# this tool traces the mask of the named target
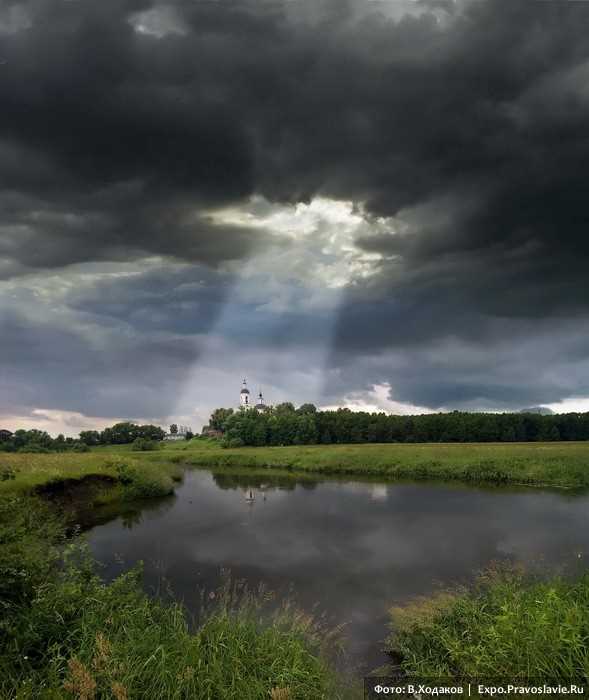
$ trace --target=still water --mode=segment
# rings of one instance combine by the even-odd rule
[[[138,509],[93,529],[88,536],[92,552],[105,567],[105,576],[110,579],[139,560],[144,562],[146,587],[154,591],[160,590],[164,579],[189,608],[196,609],[200,590],[218,587],[223,569],[229,569],[233,578],[247,580],[253,587],[262,582],[277,593],[286,595],[291,589],[298,604],[306,609],[319,608],[336,624],[346,622],[347,649],[360,669],[370,669],[385,662],[380,643],[387,633],[387,608],[448,585],[470,582],[476,572],[494,561],[505,560],[552,572],[559,569],[572,573],[589,558],[589,496],[530,490],[523,491],[489,490],[446,485],[328,481],[300,481],[290,478],[214,475],[205,471],[188,472],[175,497],[143,505]]]

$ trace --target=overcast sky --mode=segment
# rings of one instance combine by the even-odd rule
[[[236,405],[243,376],[272,403],[284,400],[398,412],[445,410],[516,410],[537,404],[567,411],[589,409],[589,176],[589,3],[449,0],[178,0],[159,4],[148,0],[1,0],[0,9],[0,423],[8,428],[35,427],[69,434],[128,418],[165,424],[173,420],[200,428],[213,407]]]

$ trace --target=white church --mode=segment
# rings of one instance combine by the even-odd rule
[[[269,407],[265,403],[261,390],[258,395],[258,400],[255,404],[252,399],[248,388],[246,379],[244,378],[240,395],[240,408],[247,410],[254,408],[259,411],[266,411]]]

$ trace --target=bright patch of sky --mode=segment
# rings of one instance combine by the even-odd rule
[[[389,382],[373,385],[371,389],[367,391],[358,391],[345,394],[340,403],[335,405],[321,406],[322,410],[336,410],[341,407],[350,409],[352,411],[381,412],[398,415],[411,415],[433,413],[431,409],[406,403],[399,402],[392,399],[392,388]]]
[[[13,34],[22,30],[26,29],[31,26],[31,20],[23,3],[14,3],[6,5],[4,8],[0,7],[0,36],[3,34]],[[2,63],[2,57],[0,54],[0,66]]]
[[[365,235],[383,232],[390,233],[391,223],[384,219],[369,220],[361,209],[356,208],[351,201],[341,201],[318,197],[308,204],[300,203],[291,206],[271,203],[260,197],[253,197],[246,205],[239,207],[230,207],[209,212],[210,219],[217,224],[233,225],[269,231],[276,237],[276,245],[271,245],[246,262],[230,263],[244,280],[263,275],[271,279],[279,280],[281,284],[294,282],[310,289],[339,289],[359,278],[370,276],[381,258],[381,254],[362,251],[356,244],[356,240]]]
[[[253,197],[246,205],[209,211],[208,216],[214,224],[247,227],[271,232],[275,241],[249,259],[225,264],[235,277],[235,283],[222,314],[208,336],[199,340],[199,359],[177,404],[176,413],[186,413],[190,406],[195,406],[198,416],[206,415],[211,405],[236,406],[241,378],[247,376],[256,395],[261,388],[269,403],[288,401],[298,403],[319,401],[326,381],[327,361],[333,339],[334,327],[344,288],[356,279],[372,275],[381,255],[364,252],[354,244],[357,238],[370,232],[389,230],[388,222],[382,220],[370,221],[350,202],[317,197],[307,204],[286,205],[273,204],[260,197]],[[248,309],[247,317],[242,312],[246,305]],[[295,331],[298,323],[301,335]]]
[[[543,404],[543,406],[549,408],[556,413],[583,412],[589,412],[589,398],[585,397],[571,397],[555,403]]]
[[[62,410],[35,408],[28,414],[0,414],[0,422],[3,427],[12,430],[21,429],[28,430],[32,429],[43,430],[54,436],[61,434],[67,436],[76,437],[82,430],[101,430],[121,420],[115,417],[104,417],[100,418],[86,416],[81,413]]]
[[[185,24],[177,9],[171,5],[162,4],[145,11],[135,13],[130,17],[129,21],[136,32],[154,37],[160,39],[170,34],[177,34],[182,35],[186,33],[187,29]]]

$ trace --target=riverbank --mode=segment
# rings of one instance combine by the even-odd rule
[[[589,573],[575,580],[556,578],[541,581],[528,578],[520,571],[488,571],[471,590],[444,591],[435,596],[417,600],[408,606],[391,609],[391,623],[394,631],[387,643],[387,649],[400,663],[400,667],[406,674],[422,678],[471,679],[494,679],[501,681],[581,682],[585,685],[589,679],[589,648],[587,644],[587,631],[589,627]]]
[[[174,490],[174,483],[182,479],[182,467],[169,460],[151,462],[141,458],[141,453],[123,454],[103,452],[78,454],[70,453],[37,454],[33,453],[0,453],[0,496],[38,494],[51,498],[65,493],[71,496],[80,495],[89,507],[171,495]]]
[[[226,467],[241,467],[326,474],[378,476],[384,479],[455,480],[472,483],[517,484],[563,488],[589,488],[589,442],[505,443],[383,444],[341,445],[317,445],[289,447],[268,447],[222,448],[217,441],[198,439],[166,446],[162,452],[174,459],[194,466],[211,468]]]
[[[526,485],[540,487],[578,489],[589,488],[589,442],[505,443],[381,444],[222,448],[217,440],[197,438],[190,441],[167,444],[152,452],[134,451],[131,445],[98,447],[86,454],[62,453],[44,454],[0,453],[0,493],[23,493],[54,486],[63,481],[104,480],[104,494],[97,494],[97,500],[126,500],[173,493],[173,482],[181,479],[183,467],[190,466],[215,469],[226,468],[305,474],[367,477],[387,480],[458,481],[466,483]]]
[[[127,446],[98,448],[87,454],[0,454],[0,599],[11,611],[0,623],[0,693],[0,697],[42,697],[46,688],[56,697],[78,697],[83,687],[92,689],[96,697],[141,698],[148,687],[167,697],[177,685],[190,697],[206,697],[213,687],[218,698],[231,698],[235,687],[243,698],[270,697],[273,688],[276,698],[339,698],[344,691],[334,688],[332,671],[321,644],[327,632],[316,627],[312,619],[284,609],[284,616],[261,626],[257,598],[225,604],[226,593],[215,592],[214,606],[199,629],[189,629],[183,607],[163,604],[142,594],[138,573],[128,574],[107,585],[101,582],[79,550],[64,569],[62,556],[66,531],[53,506],[29,495],[41,492],[46,496],[86,489],[91,503],[116,505],[142,497],[165,495],[149,484],[161,478],[167,494],[181,476],[183,464],[212,468],[215,474],[239,470],[247,475],[281,475],[285,480],[297,473],[316,483],[319,475],[358,476],[373,479],[443,479],[444,470],[453,470],[451,478],[466,482],[519,483],[514,480],[460,478],[461,471],[501,458],[512,479],[518,470],[551,477],[553,486],[580,486],[588,447],[585,443],[474,445],[373,445],[223,449],[214,441],[197,440],[165,446],[155,452],[136,452]],[[471,618],[461,608],[436,623],[436,634],[422,640],[425,627],[405,626],[406,635],[389,644],[391,652],[424,664],[421,673],[449,656],[444,641],[460,654],[459,641],[465,630],[458,622],[466,619],[481,634],[472,638],[473,645],[491,639],[498,620],[478,615],[477,609],[492,610],[489,602],[471,604]],[[517,615],[538,600],[547,607],[555,590],[559,601],[548,621],[558,637],[577,639],[587,620],[577,621],[577,608],[588,603],[580,587],[568,595],[552,582],[546,591],[525,580],[520,598],[510,607],[515,629],[501,628],[503,655],[526,644]],[[528,658],[549,660],[548,654],[529,645]],[[445,615],[454,598],[428,605]],[[488,641],[488,666],[502,670]],[[400,463],[409,469],[402,474],[388,471]],[[562,654],[579,651],[566,645]],[[224,486],[240,487],[227,478]],[[559,474],[570,480],[554,483]],[[498,616],[505,597],[495,606]],[[513,663],[525,662],[521,654]],[[398,532],[399,522],[389,532]]]
[[[182,605],[165,603],[142,592],[140,569],[129,571],[107,584],[99,579],[93,563],[78,542],[65,539],[65,527],[54,509],[39,499],[28,496],[4,494],[0,496],[0,600],[3,608],[0,618],[0,697],[28,699],[37,698],[112,698],[122,700],[177,697],[257,700],[263,698],[287,700],[344,698],[324,653],[333,638],[319,623],[285,604],[271,617],[261,615],[269,596],[251,593],[229,583],[205,596],[197,630],[191,629]]]

